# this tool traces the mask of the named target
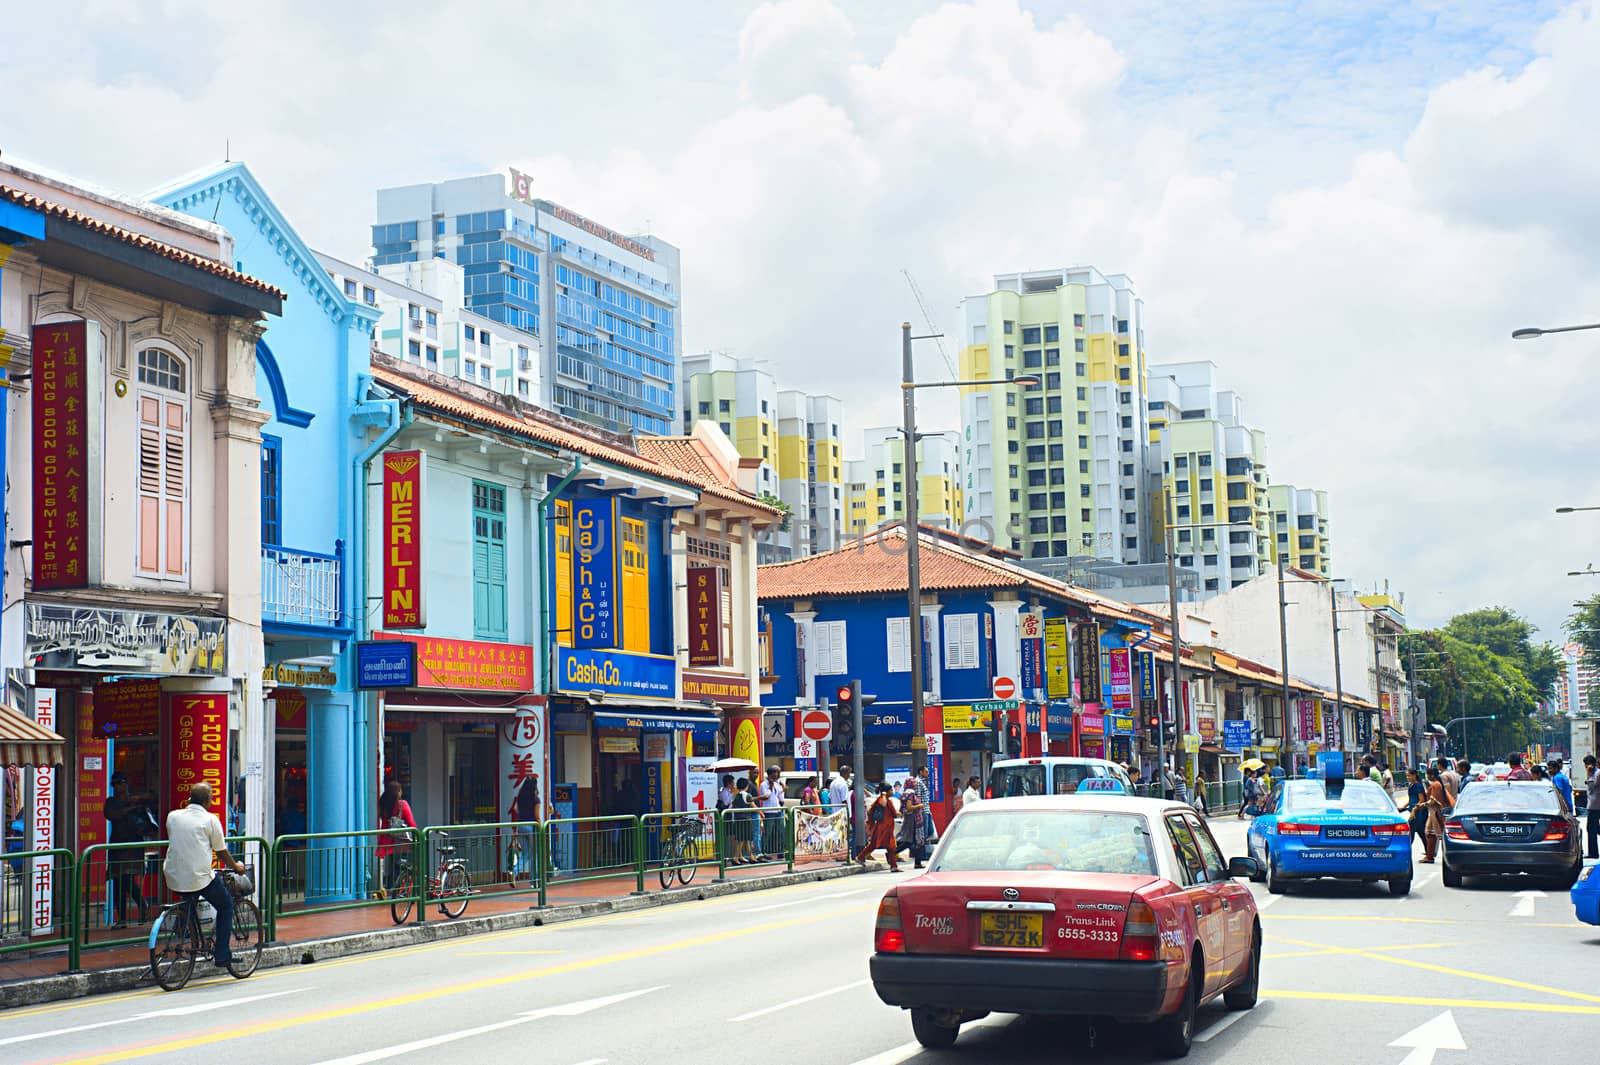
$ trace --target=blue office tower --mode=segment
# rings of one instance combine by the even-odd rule
[[[652,236],[626,236],[558,204],[531,196],[531,180],[513,170],[509,176],[495,174],[379,190],[373,235],[373,268],[436,257],[447,258],[464,268],[467,308],[540,338],[540,406],[616,431],[667,434],[677,424],[675,385],[681,351],[679,312],[679,253],[676,247]]]

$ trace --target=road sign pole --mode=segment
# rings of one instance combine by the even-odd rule
[[[850,820],[853,827],[854,853],[858,853],[865,844],[865,817],[866,803],[864,797],[866,785],[862,693],[861,681],[851,681],[851,713],[852,721],[854,781],[852,791],[852,805]]]

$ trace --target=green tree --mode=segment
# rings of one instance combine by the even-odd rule
[[[1587,652],[1600,654],[1600,593],[1573,604],[1574,610],[1567,620],[1564,627],[1573,642],[1582,646]]]
[[[1464,749],[1473,754],[1500,756],[1538,742],[1543,730],[1533,718],[1541,695],[1517,661],[1486,646],[1453,635],[1448,624],[1445,629],[1408,632],[1401,637],[1401,655],[1418,654],[1418,695],[1427,701],[1428,723],[1444,725],[1458,718],[1494,716],[1492,721],[1478,720],[1450,725],[1450,750],[1460,752]],[[1459,631],[1475,632],[1470,623]],[[1501,644],[1515,651],[1515,644]]]
[[[1515,662],[1534,689],[1543,698],[1551,691],[1561,670],[1560,657],[1554,645],[1547,642],[1538,644],[1533,643],[1534,624],[1504,606],[1493,606],[1456,615],[1444,627],[1444,633],[1467,644],[1481,647],[1502,658]]]

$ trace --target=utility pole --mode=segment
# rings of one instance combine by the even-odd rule
[[[1167,502],[1167,517],[1165,536],[1172,656],[1172,688],[1171,705],[1173,709],[1175,728],[1175,753],[1182,744],[1183,718],[1181,675],[1181,624],[1175,568],[1175,546],[1170,493]],[[1165,726],[1166,714],[1161,714],[1159,720],[1157,743],[1158,763],[1157,784],[1164,794],[1165,744]]]
[[[1330,619],[1332,626],[1333,648],[1333,659],[1335,671],[1336,704],[1335,713],[1341,733],[1344,725],[1342,694],[1342,676],[1340,656],[1339,622],[1337,602],[1337,592],[1333,583],[1329,582],[1330,598]],[[1280,585],[1280,600],[1282,594]],[[1342,742],[1345,737],[1340,736]]]
[[[1286,618],[1286,604],[1284,588],[1285,570],[1283,553],[1280,549],[1278,557],[1278,594],[1280,629],[1281,673],[1281,692],[1283,723],[1284,725],[1282,742],[1287,745],[1292,745],[1291,733],[1289,727],[1289,669]],[[1280,754],[1280,767],[1283,760]]]
[[[910,639],[910,672],[913,737],[923,737],[921,749],[913,742],[911,754],[913,772],[926,763],[926,739],[923,698],[924,685],[923,628],[921,615],[920,558],[920,527],[915,410],[914,372],[910,322],[902,322],[902,360],[904,500],[908,594],[908,628]]]

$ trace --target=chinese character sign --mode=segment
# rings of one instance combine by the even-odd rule
[[[422,502],[425,455],[421,450],[387,452],[384,456],[382,485],[383,569],[383,626],[392,629],[420,629],[426,626],[422,568]]]
[[[576,645],[581,648],[609,648],[615,646],[614,551],[612,532],[612,503],[608,500],[574,501],[572,508],[574,564],[575,629]]]
[[[1081,701],[1085,704],[1092,704],[1101,702],[1101,654],[1099,625],[1095,623],[1083,623],[1076,627],[1078,675]]]
[[[539,706],[522,706],[517,708],[515,716],[500,727],[499,734],[500,779],[499,783],[500,809],[509,816],[512,802],[525,781],[536,780],[540,799],[537,811],[517,809],[515,820],[542,819],[549,793],[545,780],[545,766],[547,743],[545,707]]]
[[[33,586],[35,590],[82,587],[88,584],[87,526],[89,513],[87,401],[89,368],[87,322],[80,321],[36,326],[32,333],[33,369],[32,409],[33,423]]]
[[[1155,658],[1153,652],[1141,651],[1137,655],[1140,695],[1141,700],[1156,700]]]
[[[190,789],[194,784],[203,782],[211,785],[212,799],[209,809],[226,823],[228,764],[227,742],[228,732],[228,695],[224,693],[180,693],[172,696],[170,719],[170,772],[167,809],[177,809],[187,804]]]
[[[687,572],[690,631],[689,664],[693,666],[720,665],[723,659],[723,649],[721,645],[723,571],[716,567],[689,567]]]
[[[1043,624],[1045,686],[1049,699],[1064,698],[1071,693],[1071,679],[1068,667],[1069,659],[1068,625],[1066,619],[1046,619]]]

